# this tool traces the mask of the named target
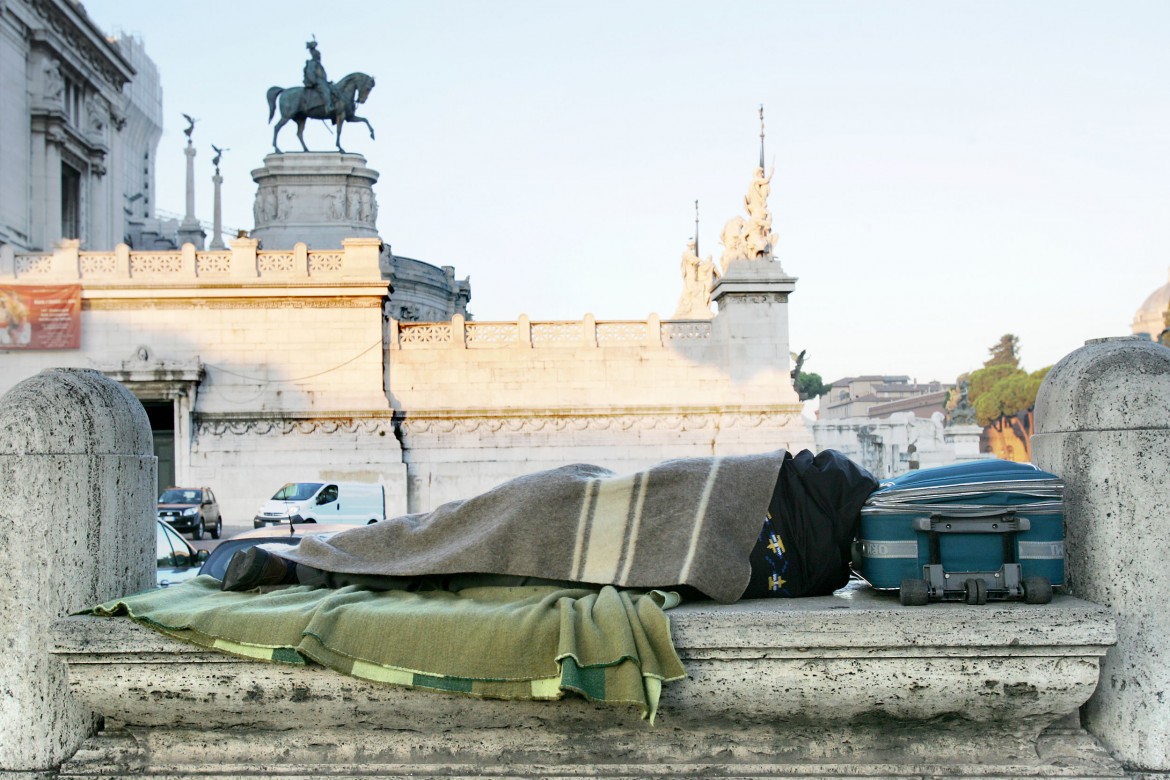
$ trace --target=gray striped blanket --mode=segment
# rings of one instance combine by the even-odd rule
[[[325,571],[392,576],[440,575],[469,573],[514,575],[638,588],[693,587],[726,604],[740,598],[750,577],[749,555],[759,535],[784,456],[781,450],[757,455],[676,459],[633,474],[617,475],[599,466],[576,464],[515,478],[473,498],[447,503],[428,513],[407,515],[341,533],[324,540],[306,537],[297,547],[272,548],[278,555]]]

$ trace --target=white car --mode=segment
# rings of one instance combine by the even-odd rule
[[[156,586],[163,587],[179,584],[197,576],[203,563],[209,558],[208,550],[196,550],[177,532],[165,522],[157,521],[156,553],[157,557],[157,565]]]

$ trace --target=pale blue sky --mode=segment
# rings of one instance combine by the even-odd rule
[[[673,314],[679,295],[678,257],[694,230],[693,201],[701,201],[700,249],[718,256],[720,227],[738,213],[758,155],[758,105],[766,106],[768,160],[776,164],[771,203],[783,267],[800,279],[789,306],[792,348],[810,353],[806,368],[830,380],[861,373],[895,373],[946,381],[981,363],[1002,332],[1019,334],[1028,370],[1051,364],[1089,338],[1127,334],[1134,311],[1167,277],[1170,253],[1170,2],[995,1],[715,2],[315,2],[90,0],[84,5],[101,28],[139,35],[162,73],[167,127],[160,147],[158,205],[175,213],[184,210],[181,111],[197,116],[198,216],[211,219],[211,143],[232,149],[224,155],[225,224],[250,229],[254,186],[249,174],[272,148],[264,94],[269,85],[299,85],[306,41],[315,33],[331,80],[360,69],[379,82],[362,111],[378,132],[372,142],[361,125],[346,127],[343,144],[379,171],[380,232],[396,253],[455,268],[473,281],[471,310],[479,320],[544,319],[632,319]],[[328,150],[332,139],[320,124],[305,130],[311,149]],[[290,126],[281,132],[282,149],[297,148]]]

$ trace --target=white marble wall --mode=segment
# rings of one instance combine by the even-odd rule
[[[945,427],[942,413],[937,413],[930,418],[920,418],[909,412],[900,412],[885,419],[851,418],[819,420],[811,426],[817,450],[835,449],[862,465],[880,479],[897,476],[911,470],[911,460],[918,462],[918,468],[928,468],[957,462],[992,457],[979,452],[980,427],[976,426]],[[912,444],[915,452],[909,452]]]
[[[781,357],[766,328],[757,329],[762,338],[732,341],[719,321],[644,321],[598,322],[587,316],[583,321],[541,322],[522,317],[515,322],[465,322],[458,316],[449,323],[389,323],[386,388],[398,416],[410,481],[410,508],[415,511],[479,492],[513,476],[573,462],[592,462],[617,471],[635,470],[669,458],[814,446],[787,374],[787,351]],[[747,360],[756,370],[745,370],[740,361]]]

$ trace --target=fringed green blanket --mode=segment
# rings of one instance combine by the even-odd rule
[[[419,688],[506,699],[558,699],[571,690],[595,701],[639,705],[644,717],[654,720],[662,683],[686,676],[671,640],[669,621],[664,611],[679,603],[675,593],[627,591],[608,586],[599,588],[563,588],[554,586],[474,587],[454,592],[442,590],[376,592],[358,588],[322,589],[294,586],[265,593],[219,591],[219,581],[203,575],[183,585],[149,591],[106,602],[88,611],[101,616],[125,615],[164,634],[200,646],[254,659],[295,664],[313,662],[358,678]]]

